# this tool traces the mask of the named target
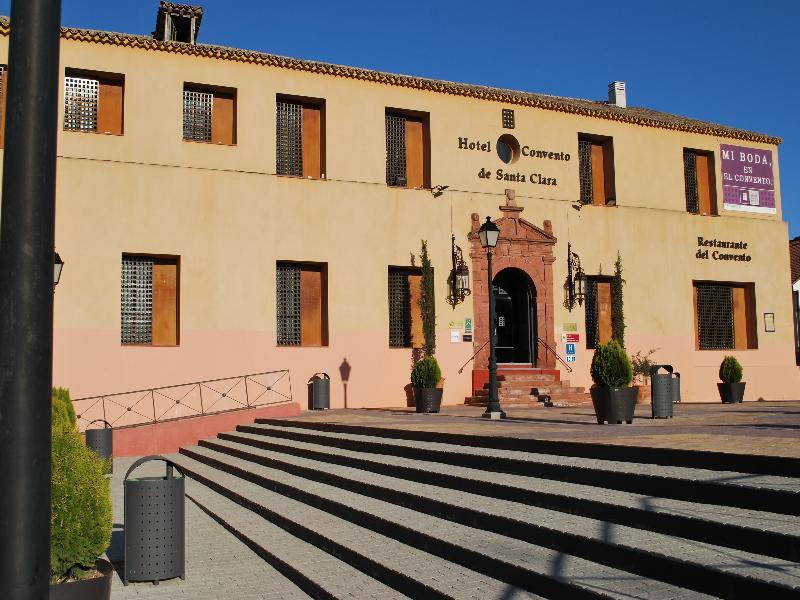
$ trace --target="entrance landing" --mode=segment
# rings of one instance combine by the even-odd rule
[[[553,408],[521,408],[505,407],[509,418],[503,421],[492,421],[481,417],[484,408],[469,406],[444,406],[441,413],[424,415],[415,413],[413,408],[332,410],[302,413],[301,420],[394,429],[511,438],[522,440],[546,440],[635,447],[729,453],[733,454],[800,458],[800,401],[785,402],[748,402],[737,405],[707,404],[676,404],[674,419],[652,419],[650,405],[637,405],[633,425],[597,425],[592,406]]]

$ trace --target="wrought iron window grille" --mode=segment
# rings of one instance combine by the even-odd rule
[[[686,207],[687,212],[695,214],[699,214],[699,198],[697,174],[696,159],[696,153],[685,149],[683,153],[684,165],[685,185]]]
[[[448,282],[450,291],[446,299],[449,304],[455,309],[456,305],[464,301],[466,297],[471,294],[471,290],[469,286],[469,270],[463,258],[463,253],[461,248],[455,244],[455,236],[451,234],[451,250],[452,268]]]
[[[592,151],[592,142],[587,139],[579,138],[579,172],[580,194],[580,201],[585,204],[589,204],[593,203],[593,192]]]
[[[386,181],[388,185],[403,187],[407,185],[406,155],[406,118],[402,115],[386,114]]]
[[[210,142],[212,139],[212,129],[213,93],[194,90],[184,90],[183,95],[183,139],[187,141],[193,141]]]
[[[296,346],[301,344],[301,265],[293,263],[278,263],[276,280],[277,305],[277,345],[289,345]]]
[[[388,280],[389,315],[389,346],[395,348],[411,347],[411,309],[410,296],[409,273],[407,269],[390,268]]]
[[[121,344],[147,345],[152,343],[152,310],[153,288],[153,266],[154,262],[152,258],[131,256],[124,256],[122,260],[121,305]]]
[[[502,109],[502,124],[503,128],[510,129],[515,129],[515,111],[512,109]]]
[[[302,149],[302,130],[303,126],[302,113],[302,105],[296,102],[278,101],[276,105],[276,171],[279,175],[302,176],[303,172]]]
[[[570,311],[574,310],[575,305],[581,306],[586,296],[584,289],[586,278],[585,274],[581,266],[580,257],[570,249],[572,244],[568,243],[567,270],[567,278],[564,285],[565,297],[563,305]]]
[[[699,349],[705,350],[735,349],[735,327],[733,313],[733,288],[729,285],[709,283],[699,283],[695,285],[697,293],[697,325]]]
[[[64,129],[70,131],[93,132],[97,131],[99,80],[82,77],[65,77],[64,100]]]

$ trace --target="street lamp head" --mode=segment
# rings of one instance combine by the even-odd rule
[[[485,249],[490,248],[494,248],[496,245],[499,237],[500,231],[496,224],[492,222],[490,217],[486,216],[486,222],[479,228],[479,235],[481,246]]]
[[[55,251],[54,262],[54,274],[53,281],[55,287],[59,282],[64,263],[59,254]]]

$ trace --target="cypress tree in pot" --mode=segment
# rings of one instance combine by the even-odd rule
[[[746,383],[741,381],[743,374],[742,366],[734,356],[725,356],[720,366],[719,375],[721,382],[717,384],[722,403],[742,403]]]
[[[591,363],[591,375],[595,384],[590,391],[598,424],[602,424],[606,421],[610,424],[623,422],[632,423],[638,391],[638,386],[629,387],[633,377],[633,372],[631,362],[625,351],[618,342],[613,339],[606,343],[598,344]]]

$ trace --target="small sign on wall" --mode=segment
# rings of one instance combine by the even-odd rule
[[[451,330],[450,333],[450,339],[451,343],[459,343],[461,340],[461,332],[458,330]]]
[[[562,343],[578,343],[580,340],[580,335],[577,333],[562,333]]]
[[[765,332],[775,332],[774,313],[764,313],[764,320]]]
[[[576,332],[578,331],[577,327],[577,323],[563,323],[563,331],[568,332]]]
[[[567,343],[566,346],[566,354],[569,355],[575,355],[576,353],[576,347],[575,343]]]
[[[464,332],[467,334],[471,334],[473,331],[473,319],[471,318],[465,318],[464,323]]]
[[[472,334],[464,334],[462,337],[462,341],[465,342],[471,342],[473,341],[473,337]]]
[[[576,362],[576,356],[574,355],[569,355],[567,356],[566,357],[566,362],[569,363]]]

